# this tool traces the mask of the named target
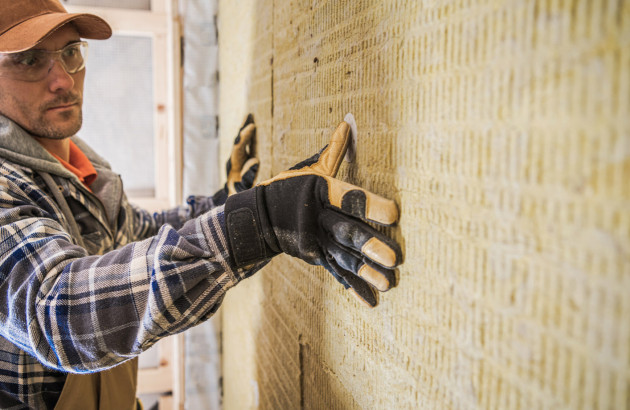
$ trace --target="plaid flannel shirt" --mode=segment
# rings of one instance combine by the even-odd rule
[[[205,320],[216,311],[228,289],[257,270],[260,266],[245,271],[235,268],[227,250],[223,206],[213,208],[212,199],[205,197],[189,198],[188,205],[153,215],[129,204],[122,190],[122,184],[106,163],[77,138],[72,139],[90,159],[98,172],[98,178],[91,186],[92,194],[20,127],[0,115],[0,408],[53,408],[58,399],[68,372],[83,373],[104,370],[138,355],[162,338],[185,330]],[[51,188],[41,176],[45,173],[49,174],[66,200],[81,233],[84,247],[78,246],[64,214],[51,194]]]

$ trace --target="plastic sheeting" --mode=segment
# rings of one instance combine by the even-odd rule
[[[224,162],[219,160],[218,117],[218,53],[216,21],[216,2],[212,0],[186,0],[180,2],[185,42],[184,51],[184,119],[184,151],[183,190],[184,197],[193,194],[210,195],[220,187]],[[221,316],[220,311],[207,322],[185,332],[185,407],[190,410],[205,409],[221,409]]]
[[[218,151],[219,146],[218,133],[218,74],[217,63],[218,55],[217,34],[215,22],[216,10],[215,1],[187,0],[181,3],[184,26],[184,148],[183,192],[184,197],[193,194],[211,194],[218,189],[221,179],[220,170],[225,169],[219,160]]]
[[[154,138],[152,61],[152,41],[150,37],[114,36],[106,41],[90,40],[89,47],[84,96],[84,120],[82,129],[78,134],[97,152],[109,161],[115,171],[121,174],[127,195],[137,197],[153,195],[155,189]]]

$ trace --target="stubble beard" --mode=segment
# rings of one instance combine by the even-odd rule
[[[70,92],[62,96],[58,96],[53,100],[36,107],[35,108],[27,102],[17,98],[10,94],[4,93],[0,90],[0,114],[12,120],[34,137],[38,137],[55,140],[61,140],[75,135],[80,129],[82,125],[82,97],[80,93]],[[55,113],[56,118],[52,119],[45,118],[49,108],[58,106],[68,105],[70,104],[76,104],[76,108]],[[5,110],[1,109],[2,106],[13,106],[12,110]]]
[[[58,140],[67,138],[75,135],[80,129],[82,125],[82,99],[78,94],[70,93],[59,97],[52,101],[41,105],[38,109],[39,116],[32,119],[27,129],[30,133],[38,137]],[[62,124],[58,124],[45,118],[48,109],[58,105],[77,104],[78,108],[78,114],[75,109],[60,112],[55,115],[62,120]]]

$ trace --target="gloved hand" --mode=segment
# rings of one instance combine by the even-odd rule
[[[213,200],[216,205],[220,205],[224,204],[228,196],[252,188],[259,169],[259,161],[255,156],[255,142],[256,128],[254,122],[253,115],[249,114],[234,141],[234,145],[229,159],[226,164],[227,181],[223,188],[216,192],[213,197]]]
[[[342,284],[371,307],[377,305],[377,297],[372,287],[385,292],[395,285],[396,280],[394,268],[402,261],[401,249],[397,243],[363,221],[368,221],[383,225],[394,225],[398,219],[398,209],[394,202],[334,178],[350,141],[350,126],[343,121],[333,135],[330,144],[318,154],[250,190],[232,196],[226,201],[225,213],[231,254],[236,264],[241,268],[283,252],[301,259],[311,264],[323,266]]]

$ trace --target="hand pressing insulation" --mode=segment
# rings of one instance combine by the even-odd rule
[[[213,200],[216,205],[220,205],[224,204],[228,196],[252,188],[259,169],[259,161],[255,156],[255,143],[256,129],[252,114],[249,114],[235,139],[231,154],[226,164],[227,181],[223,188],[214,194]]]
[[[226,221],[232,255],[237,265],[243,267],[271,257],[282,252],[299,258],[310,264],[323,266],[343,285],[371,307],[377,305],[377,293],[373,290],[386,291],[396,284],[395,267],[402,262],[401,249],[397,243],[368,225],[365,221],[390,226],[398,221],[398,208],[394,202],[335,178],[351,139],[349,125],[343,121],[334,133],[330,143],[319,153],[251,189],[228,198],[225,209]]]

